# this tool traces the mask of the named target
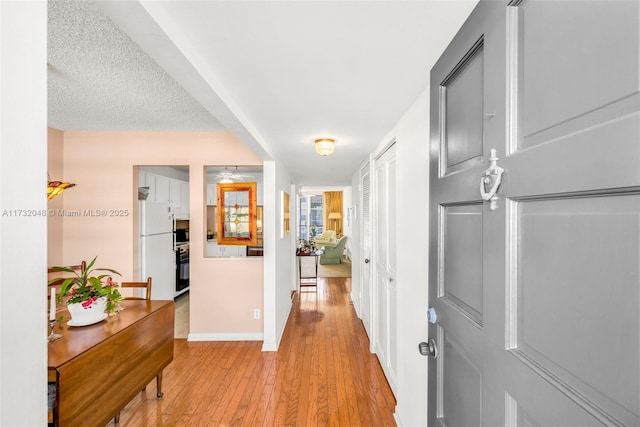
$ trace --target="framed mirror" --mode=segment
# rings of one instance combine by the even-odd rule
[[[258,240],[256,206],[256,182],[238,182],[236,183],[217,183],[217,243],[221,245],[256,245]]]

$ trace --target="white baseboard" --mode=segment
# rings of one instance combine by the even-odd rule
[[[354,299],[352,294],[349,296],[351,297],[351,301],[355,311],[356,315],[358,319],[361,319],[360,310],[359,311],[359,306],[356,302],[356,299]]]
[[[186,341],[262,341],[264,338],[263,333],[213,333],[195,334],[189,333]]]

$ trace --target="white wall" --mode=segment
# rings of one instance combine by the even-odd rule
[[[0,426],[29,426],[46,425],[47,300],[46,282],[47,278],[47,215],[34,215],[47,211],[46,187],[47,173],[47,77],[46,73],[47,51],[47,1],[0,1],[0,234],[2,238],[0,242]]]
[[[387,147],[390,141],[395,140],[397,175],[396,201],[398,218],[411,218],[411,221],[399,221],[396,227],[397,269],[398,307],[397,331],[391,332],[397,334],[399,366],[397,405],[395,415],[398,426],[421,426],[427,423],[427,358],[418,354],[418,343],[427,339],[426,311],[428,307],[428,255],[429,145],[429,92],[427,88],[418,98],[374,152],[373,157]],[[358,206],[358,216],[353,225],[353,233],[352,298],[357,314],[361,310],[359,297],[361,270],[360,248],[361,206]],[[353,203],[360,204],[359,173],[364,164],[352,175]]]
[[[295,221],[291,221],[290,234],[282,239],[281,234],[282,215],[281,208],[281,191],[288,192],[290,196],[289,217],[295,219],[295,195],[289,174],[274,161],[265,161],[263,166],[264,178],[264,194],[265,200],[275,200],[276,203],[265,204],[263,214],[264,252],[264,334],[263,351],[277,351],[291,307],[291,290],[296,289],[295,277]]]
[[[418,353],[418,342],[427,341],[427,332],[426,311],[428,307],[428,266],[429,162],[429,90],[426,89],[399,122],[394,131],[396,140],[397,172],[397,194],[398,218],[406,217],[406,213],[410,212],[411,221],[399,221],[397,225],[397,243],[398,332],[398,353],[400,370],[399,374],[396,416],[399,425],[411,426],[426,425],[427,415],[427,358]]]

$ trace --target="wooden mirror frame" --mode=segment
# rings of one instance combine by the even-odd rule
[[[256,182],[241,182],[237,183],[217,183],[217,243],[223,245],[256,245],[258,240],[257,231],[256,203],[257,187]],[[249,237],[225,236],[225,194],[232,192],[248,192],[249,224]]]
[[[282,198],[282,223],[281,238],[284,238],[289,235],[290,229],[290,198],[289,193],[283,191],[281,192]]]

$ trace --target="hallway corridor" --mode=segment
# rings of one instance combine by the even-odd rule
[[[369,342],[361,322],[356,316],[349,297],[351,278],[319,278],[318,292],[309,292],[309,288],[294,297],[292,310],[278,352],[261,352],[262,342],[189,342],[181,338],[175,341],[174,361],[165,369],[163,383],[164,399],[155,399],[155,380],[122,411],[120,421],[121,427],[172,426],[396,426],[393,417],[395,400],[375,355],[368,353]]]

